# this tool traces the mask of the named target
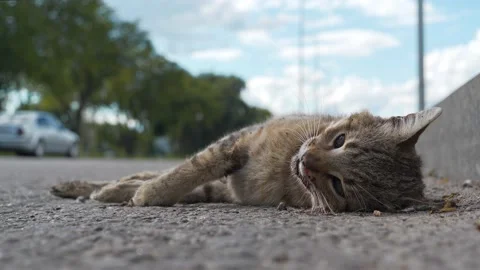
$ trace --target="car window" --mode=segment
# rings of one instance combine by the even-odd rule
[[[63,126],[61,122],[55,117],[52,115],[48,115],[47,118],[50,123],[53,127],[61,128]]]
[[[45,127],[51,127],[52,125],[46,116],[42,115],[40,115],[39,117],[38,115],[37,122],[36,120],[38,126]]]

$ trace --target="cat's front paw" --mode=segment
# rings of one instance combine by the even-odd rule
[[[146,182],[139,187],[131,200],[130,205],[137,206],[170,206],[174,205],[177,201],[176,196],[171,196],[174,194],[169,194],[169,190],[161,185],[159,182],[154,180],[150,182]]]

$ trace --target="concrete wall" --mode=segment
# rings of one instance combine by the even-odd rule
[[[462,181],[466,179],[480,180],[480,73],[442,101],[437,106],[443,109],[442,115],[433,123],[429,127],[420,138],[417,146],[417,150],[424,160],[424,169],[429,170],[434,169],[437,174],[448,178],[455,181]]]

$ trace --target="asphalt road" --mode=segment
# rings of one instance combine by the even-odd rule
[[[143,170],[159,170],[171,166],[175,162],[131,160],[71,160],[47,158],[40,160],[25,158],[1,158],[0,163],[0,269],[228,269],[480,269],[480,232],[475,223],[480,217],[480,183],[473,181],[473,187],[463,188],[457,184],[435,180],[428,180],[428,193],[433,197],[460,191],[459,206],[454,212],[440,213],[417,212],[397,214],[383,214],[377,217],[370,213],[360,214],[356,213],[311,216],[305,211],[288,208],[285,212],[274,208],[248,207],[225,204],[202,204],[182,206],[141,208],[102,204],[90,201],[84,203],[54,197],[47,192],[50,186],[63,180],[78,179],[109,180]]]

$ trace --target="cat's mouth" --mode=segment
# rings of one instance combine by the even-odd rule
[[[303,185],[310,191],[316,188],[315,183],[316,179],[314,174],[319,174],[319,172],[314,171],[305,167],[300,161],[300,159],[296,160],[295,172],[296,176],[300,179]],[[329,181],[329,186],[336,195],[345,198],[345,194],[342,182],[338,177],[332,174],[326,173],[325,175]]]

